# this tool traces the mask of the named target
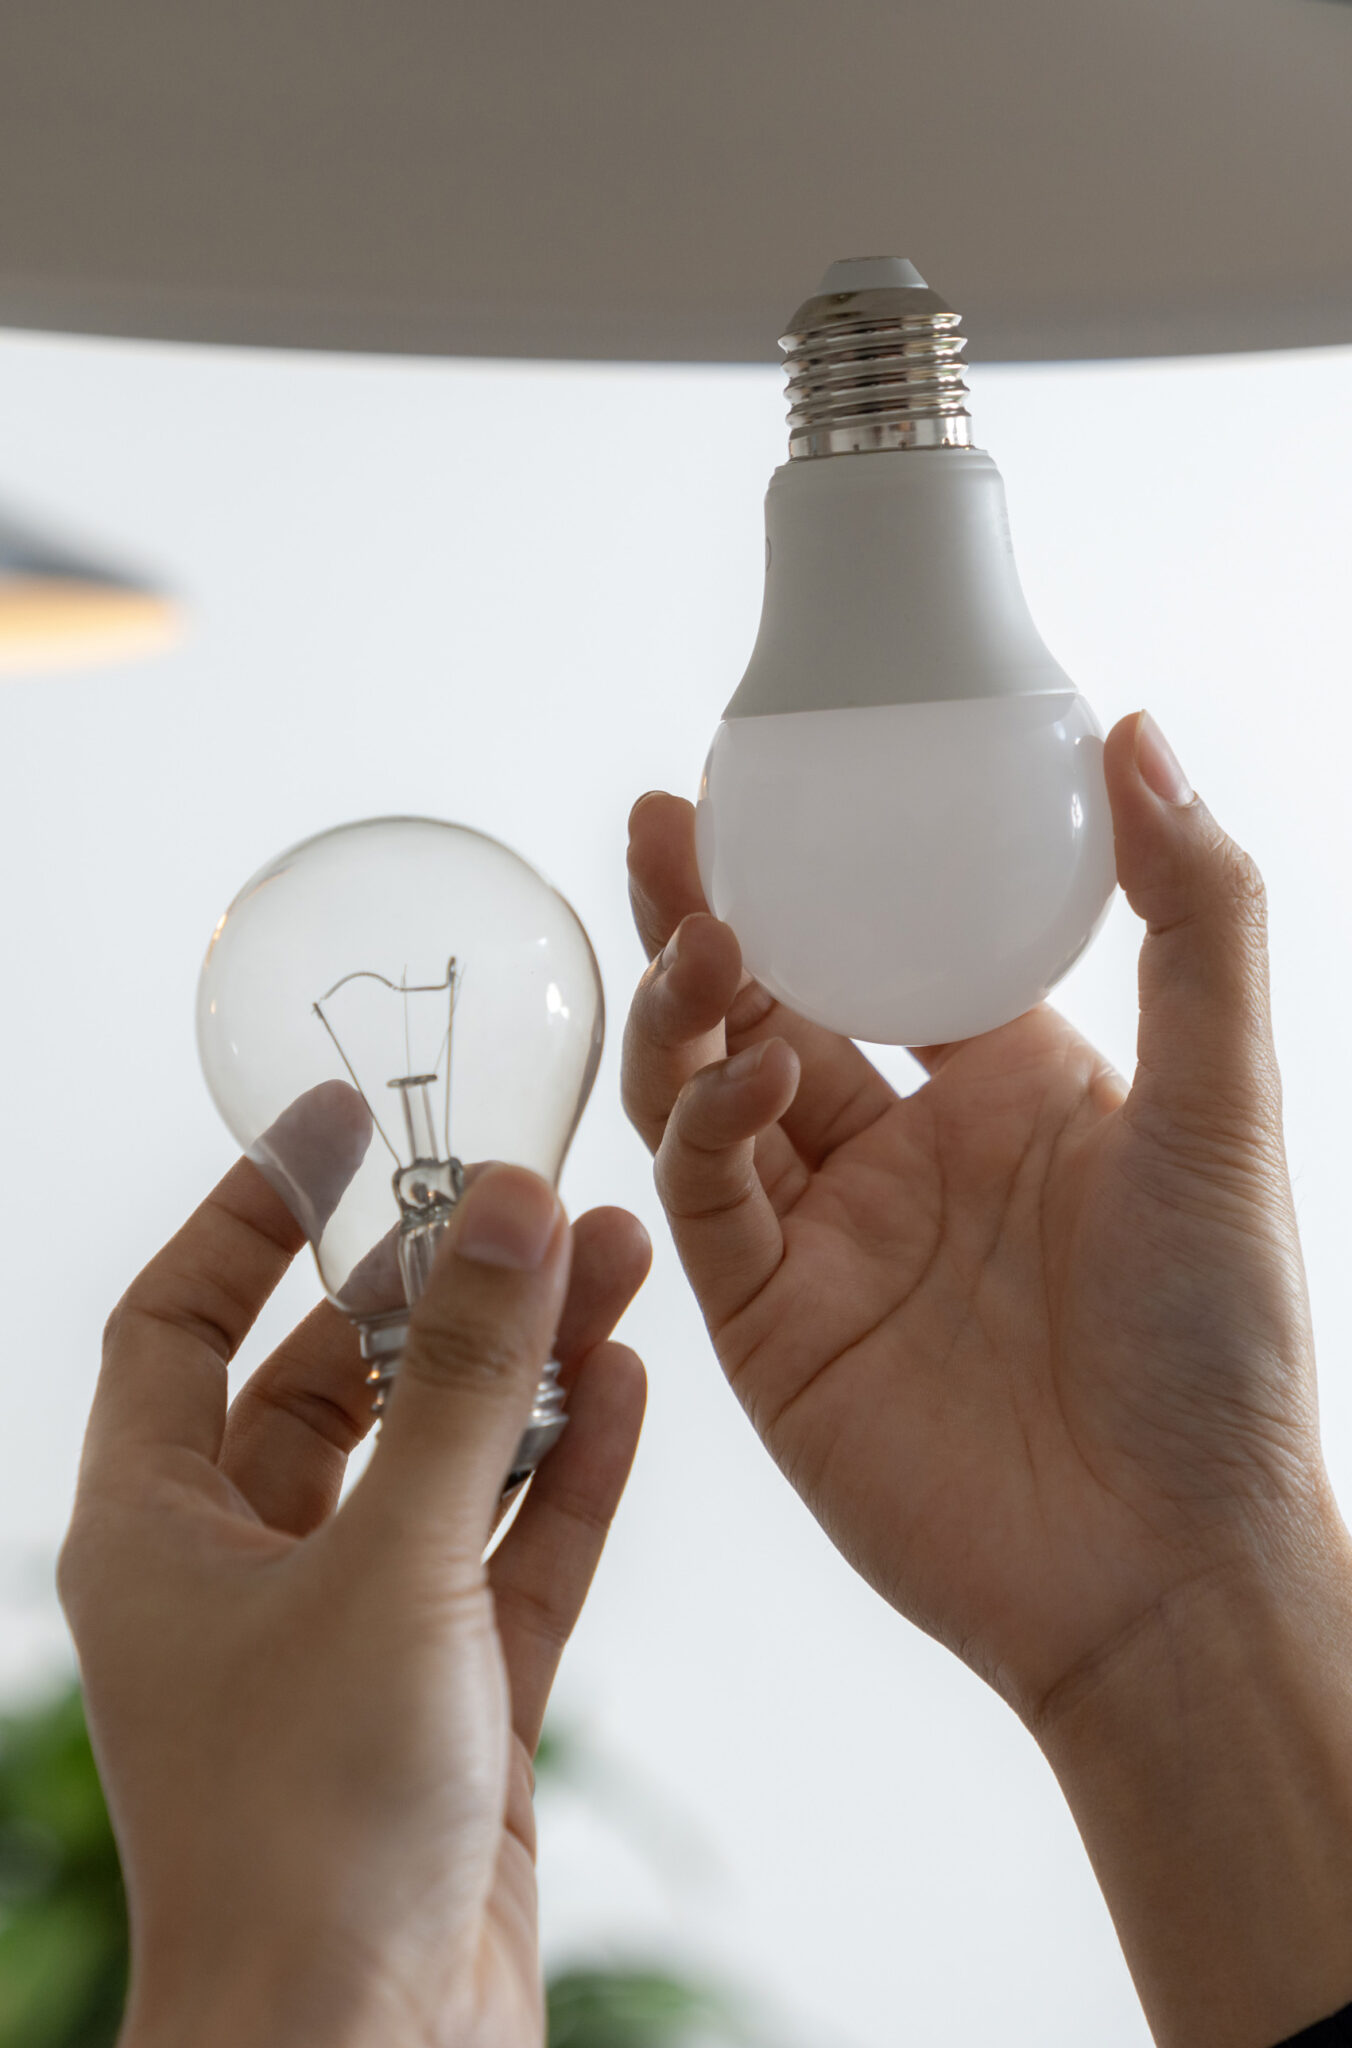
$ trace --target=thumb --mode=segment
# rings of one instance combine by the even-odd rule
[[[526,1169],[494,1163],[475,1174],[454,1210],[425,1293],[416,1305],[371,1462],[342,1512],[367,1546],[388,1539],[401,1546],[429,1537],[439,1556],[460,1549],[477,1565],[492,1528],[501,1492],[561,1315],[566,1294],[571,1240],[563,1212],[550,1185]]]
[[[1160,1138],[1211,1147],[1280,1146],[1280,1091],[1270,1027],[1265,891],[1252,859],[1229,839],[1194,792],[1157,724],[1144,711],[1119,722],[1105,744],[1105,772],[1113,816],[1118,877],[1131,907],[1147,924],[1139,962],[1140,1014],[1137,1070],[1128,1112]]]

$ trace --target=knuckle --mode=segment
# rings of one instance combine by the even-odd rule
[[[80,1471],[72,1513],[55,1560],[54,1585],[61,1605],[77,1634],[83,1617],[95,1620],[106,1610],[108,1589],[127,1583],[129,1562],[137,1556],[138,1534],[144,1527],[145,1508],[154,1491],[148,1492],[146,1472],[130,1466],[112,1473],[101,1464],[95,1472]]]
[[[642,1132],[646,1120],[643,1096],[635,1070],[635,1061],[626,1046],[621,1075],[621,1104],[627,1118],[633,1127]]]
[[[627,1120],[650,1152],[655,1152],[661,1140],[665,1126],[665,1121],[660,1114],[647,1109],[637,1092],[623,1096],[622,1101]]]
[[[68,1530],[58,1553],[55,1570],[55,1587],[60,1605],[73,1630],[77,1630],[89,1576],[89,1565],[95,1553],[86,1540],[82,1517],[77,1513]]]
[[[726,1150],[729,1140],[716,1113],[717,1070],[705,1067],[686,1081],[677,1098],[669,1121],[674,1141],[689,1153],[714,1154]]]
[[[1244,925],[1259,935],[1265,934],[1267,913],[1267,890],[1261,871],[1252,856],[1232,842],[1228,842],[1226,852],[1227,888],[1235,910]]]
[[[1167,877],[1167,886],[1159,892],[1159,913],[1150,918],[1151,932],[1158,935],[1209,928],[1215,933],[1225,933],[1228,942],[1238,939],[1245,951],[1262,952],[1267,938],[1267,893],[1263,876],[1253,857],[1217,828],[1200,866],[1177,868]]]
[[[674,1150],[664,1145],[654,1161],[654,1179],[658,1196],[665,1213],[674,1222],[688,1224],[717,1222],[741,1208],[752,1194],[752,1171],[730,1155],[707,1155],[702,1158],[689,1151]]]
[[[123,1294],[106,1317],[102,1335],[102,1349],[105,1356],[119,1344],[125,1334],[130,1310],[129,1294]]]
[[[756,980],[748,980],[735,997],[729,1009],[726,1022],[729,1039],[734,1040],[755,1031],[764,1024],[778,1007],[777,999]]]
[[[689,1181],[692,1165],[692,1154],[698,1150],[692,1136],[691,1091],[695,1083],[687,1082],[679,1094],[667,1123],[666,1130],[654,1156],[654,1181],[665,1206],[679,1187]]]
[[[621,1105],[628,1121],[651,1150],[660,1140],[667,1118],[661,1104],[650,1050],[632,1019],[626,1031],[622,1058],[620,1091]]]
[[[496,1597],[499,1625],[506,1618],[514,1631],[541,1644],[550,1652],[557,1654],[566,1646],[571,1631],[569,1619],[562,1613],[549,1593],[522,1585],[499,1591]]]
[[[55,1572],[55,1584],[59,1601],[64,1612],[69,1616],[73,1601],[77,1595],[80,1568],[78,1539],[73,1528],[64,1539],[57,1556]]]
[[[1257,863],[1247,851],[1225,833],[1213,820],[1210,851],[1212,858],[1211,883],[1214,893],[1239,922],[1258,931],[1265,929],[1267,896],[1264,880]]]
[[[691,1178],[689,1160],[681,1155],[669,1136],[657,1150],[653,1164],[654,1185],[664,1211],[670,1216],[681,1215],[689,1199]]]
[[[531,1352],[524,1333],[499,1321],[467,1316],[438,1316],[433,1313],[414,1320],[399,1368],[400,1373],[440,1387],[452,1386],[468,1390],[491,1391],[510,1381],[524,1370]]]

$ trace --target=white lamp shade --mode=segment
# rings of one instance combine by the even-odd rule
[[[832,257],[889,250],[908,254],[966,319],[976,357],[994,359],[1130,355],[1336,343],[1352,336],[1352,5],[1340,0],[859,0],[569,0],[475,0],[241,0],[228,7],[184,7],[181,0],[69,0],[9,10],[0,75],[0,324],[102,333],[363,350],[544,357],[773,361],[780,325]]]

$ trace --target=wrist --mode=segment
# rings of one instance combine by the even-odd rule
[[[170,2006],[157,2000],[151,2011],[129,2010],[115,2048],[218,2048],[284,2048],[381,2048],[394,2048],[408,2037],[404,2033],[391,2030],[386,2021],[371,2012],[355,2025],[348,2013],[333,2031],[304,2018],[295,2021],[231,1993],[223,1999],[210,1996]]]
[[[116,2048],[211,2048],[288,2048],[373,2048],[374,2043],[392,2047],[404,2038],[369,2016],[356,2026],[348,2013],[332,2032],[309,2018],[263,2006],[232,1987],[225,1995],[206,1994],[191,1999],[167,2001],[156,1998],[144,2007],[134,2000],[118,2036]]]
[[[300,1940],[274,1959],[254,1949],[233,1957],[225,1941],[208,1953],[188,1942],[143,1961],[135,1955],[126,2015],[116,2048],[244,2048],[368,2048],[398,2048],[416,2036],[382,1978],[361,1968],[351,1953],[311,1957]]]
[[[1056,1689],[1034,1731],[1066,1795],[1105,1894],[1156,2039],[1165,2048],[1264,2048],[1352,2000],[1352,1610],[1352,1545],[1335,1515],[1273,1542],[1268,1556],[1198,1575],[1098,1661]]]

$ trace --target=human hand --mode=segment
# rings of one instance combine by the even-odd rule
[[[1164,1702],[1160,1750],[1181,1759],[1180,1696],[1240,1689],[1251,1676],[1241,1656],[1180,1677],[1179,1642],[1254,1640],[1275,1669],[1302,1608],[1301,1673],[1315,1669],[1314,1640],[1349,1643],[1347,1543],[1320,1460],[1306,1294],[1283,1152],[1278,1078],[1270,1034],[1262,889],[1255,870],[1191,793],[1149,722],[1123,721],[1104,754],[1122,887],[1144,922],[1138,1064],[1131,1088],[1049,1007],[974,1040],[917,1052],[930,1079],[903,1100],[855,1047],[790,1013],[744,975],[735,936],[706,912],[695,867],[691,806],[654,793],[631,817],[630,873],[635,916],[650,959],[627,1028],[624,1089],[629,1115],[656,1155],[656,1184],[725,1371],[771,1453],[842,1552],[895,1607],[965,1659],[1021,1713],[1057,1766],[1097,1861],[1153,2017],[1191,2043],[1263,2040],[1226,2029],[1226,1994],[1194,1954],[1192,2005],[1157,1957],[1189,1922],[1186,1904],[1167,1929],[1140,1936],[1126,1891],[1178,1906],[1159,1857],[1084,1816],[1110,1803],[1094,1773],[1109,1724],[1119,1751],[1129,1746],[1107,1701],[1134,1700],[1132,1729],[1144,1730]],[[1280,2006],[1283,1983],[1327,1923],[1313,1912],[1269,1973]],[[1325,1750],[1342,1743],[1338,1799],[1352,1817],[1352,1760],[1336,1727],[1346,1687],[1327,1713]],[[1348,1851],[1330,1843],[1329,1915],[1352,1904]],[[1170,1786],[1175,1853],[1184,1841],[1186,1790]],[[1239,1914],[1235,1932],[1257,1959],[1270,1947]],[[1141,1809],[1141,1771],[1117,1804]],[[1219,1724],[1200,1715],[1198,1742],[1217,1741]],[[1169,1774],[1155,1753],[1151,1786],[1162,1793]],[[1253,1763],[1251,1729],[1230,1753]],[[1135,1874],[1125,1887],[1110,1872],[1126,1858]],[[1211,1858],[1222,1881],[1234,1844]]]
[[[595,1210],[569,1230],[549,1186],[516,1167],[484,1168],[462,1198],[410,1335],[369,1468],[338,1507],[344,1465],[372,1419],[354,1330],[324,1303],[257,1370],[227,1410],[227,1365],[303,1239],[287,1208],[250,1162],[241,1162],[133,1285],[111,1319],[59,1583],[81,1657],[91,1730],[125,1867],[133,1938],[133,1979],[124,2048],[381,2043],[381,2048],[534,2048],[541,2035],[529,1764],[560,1655],[578,1615],[632,1459],[644,1403],[641,1365],[607,1336],[647,1271],[642,1227],[622,1210]],[[556,1330],[571,1420],[490,1562],[482,1561],[506,1473]]]

